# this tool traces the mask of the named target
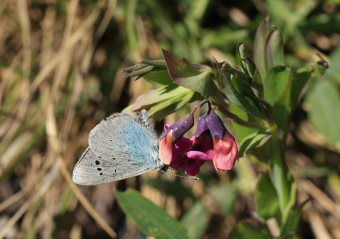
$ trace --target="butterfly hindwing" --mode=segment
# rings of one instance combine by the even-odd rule
[[[119,114],[114,114],[102,121],[90,132],[89,139],[89,146],[80,159],[74,169],[73,178],[76,183],[86,185],[92,185],[124,179],[130,177],[139,175],[157,168],[161,168],[162,164],[158,156],[158,141],[152,129],[148,127],[147,119],[145,115],[139,115],[139,119],[128,114],[121,113]]]

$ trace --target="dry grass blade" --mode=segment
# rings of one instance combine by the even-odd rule
[[[318,203],[321,206],[330,213],[332,214],[339,219],[340,219],[340,206],[334,202],[331,198],[312,183],[309,181],[305,180],[301,180],[300,182],[299,180],[298,187],[299,187],[307,193],[311,195]]]
[[[315,238],[318,239],[332,239],[332,237],[329,232],[328,232],[323,220],[322,219],[318,212],[313,212],[313,210],[312,209],[309,213],[308,211],[308,217],[311,224],[312,229],[315,235]]]
[[[14,204],[24,197],[25,194],[24,191],[19,191],[19,192],[11,196],[11,197],[0,203],[0,212],[4,211],[5,209]]]

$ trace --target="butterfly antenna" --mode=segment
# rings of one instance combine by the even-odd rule
[[[200,179],[198,177],[190,176],[181,175],[169,173],[168,171],[169,167],[170,166],[166,165],[164,167],[160,169],[164,174],[171,176],[173,176],[185,179],[198,180]]]

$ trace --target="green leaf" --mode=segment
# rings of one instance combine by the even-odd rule
[[[148,72],[148,73],[143,75],[143,76],[147,81],[161,85],[168,85],[173,84],[173,81],[168,73],[166,69],[162,69],[154,67],[152,71]]]
[[[259,72],[262,79],[266,79],[268,71],[272,68],[276,66],[285,64],[283,46],[283,44],[280,31],[273,25],[271,23],[269,17],[266,17],[257,30],[255,38],[254,47],[254,60]]]
[[[196,97],[195,96],[195,92],[192,91],[184,88],[182,88],[188,91],[183,93],[164,101],[157,104],[153,105],[149,108],[149,114],[153,116],[156,120],[162,120],[166,116],[177,111],[183,107],[190,102],[194,101],[198,98]]]
[[[289,220],[288,216],[291,209],[295,202],[296,196],[296,185],[292,176],[289,172],[287,167],[284,161],[284,155],[280,140],[279,140],[277,131],[273,131],[272,136],[268,142],[265,146],[267,153],[271,157],[270,166],[270,178],[273,185],[276,191],[280,208],[281,214],[281,218],[280,222],[283,224],[288,220]]]
[[[266,69],[269,70],[274,67],[276,66],[283,65],[285,64],[284,55],[283,45],[280,31],[276,29],[273,29],[268,35],[266,43],[265,51],[265,55]]]
[[[236,61],[237,65],[241,66],[244,73],[246,73],[246,69],[243,64],[242,59],[247,58],[251,57],[250,56],[249,52],[244,43],[242,43],[238,45],[236,52]]]
[[[209,221],[209,215],[208,211],[202,201],[197,201],[184,215],[181,221],[181,224],[187,229],[189,238],[192,239],[197,239],[202,238],[207,227],[208,227]]]
[[[178,60],[171,56],[170,53],[163,49],[164,60],[165,59],[168,71],[172,79],[179,85],[199,93],[203,96],[207,98],[211,96],[220,94],[213,80],[213,73],[211,68],[207,66],[201,65],[196,65],[190,64],[187,60],[183,58]]]
[[[216,64],[219,74],[219,78],[220,76],[221,80],[225,86],[222,90],[225,95],[228,99],[230,101],[246,112],[260,118],[265,118],[265,116],[258,104],[257,98],[255,101],[256,96],[253,94],[254,98],[246,94],[247,90],[246,89],[243,95],[234,85],[231,79],[230,78],[230,73],[225,70],[232,71],[234,70],[226,64],[222,63],[218,63]],[[251,91],[250,87],[248,86],[249,90]],[[237,84],[237,80],[233,80],[236,81]],[[244,85],[246,84],[242,84],[242,86]],[[237,74],[236,71],[235,74]]]
[[[257,83],[260,83],[258,79],[257,80],[258,71],[257,71],[255,63],[248,57],[244,57],[243,59],[242,57],[242,63],[244,70],[248,75],[251,79]],[[254,84],[254,82],[251,83]]]
[[[164,60],[145,60],[141,62],[129,67],[124,69],[125,74],[126,72],[126,77],[137,77],[137,79],[141,77],[144,77],[148,82],[153,83],[160,85],[169,85],[174,83],[174,82],[171,78],[167,70],[166,65]]]
[[[231,235],[231,239],[273,239],[264,228],[256,227],[252,225],[248,224],[239,224],[236,228]]]
[[[251,134],[244,138],[240,144],[239,145],[239,153],[241,157],[249,151],[255,148],[263,146],[268,140],[270,138],[270,134],[264,133],[254,132],[256,133]]]
[[[306,18],[315,7],[318,6],[318,1],[314,0],[301,0],[293,2],[288,2],[284,0],[269,0],[265,2],[267,3],[268,11],[282,26],[287,34],[292,34],[296,33],[298,25],[300,25],[302,21]],[[309,17],[308,20],[309,22]]]
[[[295,107],[304,94],[304,89],[311,76],[311,75],[314,70],[314,68],[310,67],[305,67],[292,71],[291,79],[292,77],[291,84],[291,95],[290,93],[291,108]]]
[[[186,89],[175,84],[171,84],[171,85],[164,86],[156,89],[155,90],[151,90],[141,95],[137,98],[133,104],[133,110],[135,111],[140,110],[149,106],[162,102],[171,98],[172,98],[184,95],[192,91]]]
[[[162,209],[149,200],[142,196],[139,192],[133,190],[129,190],[125,192],[116,191],[116,197],[120,205],[123,210],[129,217],[133,219],[137,226],[142,232],[148,236],[154,237],[158,239],[174,239],[172,238],[186,239],[188,238],[187,233],[185,229],[180,223],[170,216]]]
[[[257,188],[255,192],[255,198],[257,207],[257,211],[260,217],[266,220],[270,219],[270,218],[279,216],[280,211],[279,208],[279,203],[277,194],[275,189],[272,183],[268,173],[262,173],[259,178],[259,180],[257,184]]]
[[[290,108],[286,105],[279,103],[275,103],[274,107],[273,108],[273,118],[278,127],[286,132],[288,131],[289,122],[290,116]]]
[[[336,147],[340,148],[340,97],[339,92],[336,86],[333,82],[329,81],[326,75],[317,83],[309,94],[307,101],[309,104],[309,117],[311,121],[316,129],[318,131],[324,135],[328,143]]]
[[[262,79],[265,79],[267,74],[266,61],[265,54],[267,38],[269,33],[273,28],[270,22],[270,18],[266,17],[257,30],[256,33],[254,45],[254,60],[259,72]]]
[[[124,111],[138,111],[142,109],[148,109],[150,115],[154,117],[157,120],[161,120],[166,116],[178,110],[183,107],[188,103],[197,99],[195,96],[195,92],[175,84],[164,86],[147,92],[138,97],[133,104],[126,108]]]
[[[264,83],[264,98],[269,104],[274,105],[289,89],[289,84],[290,68],[285,66],[276,66],[270,70]]]
[[[232,121],[232,128],[234,129],[233,132],[235,136],[238,140],[240,142],[242,142],[243,139],[249,135],[258,131],[258,129],[249,127],[246,127]],[[236,115],[240,118],[246,121],[252,122],[252,120],[247,113],[240,108],[234,104],[230,104],[229,111]]]
[[[244,111],[253,115],[260,118],[265,118],[264,114],[261,111],[259,107],[253,100],[253,99],[248,96],[241,94],[235,87],[230,84],[223,89],[223,91],[229,100],[240,108],[244,110]]]
[[[303,203],[297,208],[293,210],[291,210],[288,217],[289,219],[281,228],[281,236],[285,238],[286,235],[291,234],[298,229],[299,224],[302,212],[304,207],[307,203],[309,201],[306,201]],[[288,236],[287,238],[289,238]]]
[[[338,82],[336,83],[340,84],[340,47],[338,47],[337,50],[332,53],[331,58],[331,63],[329,67],[329,69],[327,69],[325,77],[326,78],[334,82]]]

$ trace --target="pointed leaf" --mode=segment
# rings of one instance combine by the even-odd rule
[[[339,92],[335,84],[327,79],[326,75],[317,83],[309,94],[307,101],[309,104],[309,117],[317,131],[318,131],[324,135],[328,143],[339,148],[340,148],[340,97]]]
[[[309,80],[314,69],[315,68],[309,67],[302,67],[304,68],[297,69],[297,70],[292,72],[292,76],[291,91],[290,102],[291,100],[291,107],[292,107],[296,106],[301,98],[304,94],[304,89],[306,85]]]
[[[274,29],[268,35],[265,48],[265,57],[266,67],[267,71],[272,68],[279,65],[284,65],[285,63],[283,45],[281,34],[280,30]]]
[[[151,83],[155,83],[161,85],[169,85],[174,83],[166,69],[162,69],[154,67],[153,70],[142,76],[144,78]]]
[[[288,90],[289,82],[290,69],[288,67],[284,66],[276,66],[270,70],[264,83],[264,98],[269,104],[274,105],[283,94]]]
[[[306,201],[300,205],[299,206],[299,207],[295,209],[290,211],[289,215],[289,219],[282,227],[281,231],[281,235],[284,237],[289,234],[292,234],[292,232],[296,231],[298,228],[300,221],[301,215],[303,211],[304,206],[306,205],[308,201]]]
[[[126,72],[126,77],[137,77],[137,79],[141,77],[143,77],[148,81],[152,83],[154,83],[162,85],[168,85],[174,83],[169,74],[167,70],[166,65],[164,60],[146,60],[129,67],[124,69],[125,74]]]
[[[279,203],[277,194],[275,189],[268,174],[269,173],[262,173],[259,178],[257,185],[257,188],[255,192],[256,203],[257,207],[257,211],[261,218],[267,220],[273,217],[279,216],[280,211],[279,208]]]
[[[165,118],[165,116],[166,116],[177,111],[183,107],[187,104],[192,101],[197,100],[197,97],[195,97],[196,93],[192,91],[184,88],[182,88],[186,90],[186,92],[183,92],[174,97],[172,97],[168,99],[157,104],[153,105],[149,108],[149,114],[153,116],[153,118],[157,120],[161,120]]]
[[[230,78],[234,76],[230,76],[230,72],[226,72],[233,69],[225,66],[227,65],[223,63],[218,63],[217,66],[221,80],[225,86],[222,90],[224,94],[228,99],[230,101],[235,104],[246,112],[260,118],[265,118],[265,116],[258,104],[258,103],[257,99],[252,98],[248,95],[247,94],[243,94],[238,90],[236,88],[233,83],[233,82]],[[246,93],[252,90],[250,89],[244,89],[245,93]],[[235,83],[238,83],[237,80],[234,80]],[[246,84],[242,84],[243,87]]]
[[[133,190],[128,190],[130,191],[122,192],[116,191],[116,197],[120,205],[123,210],[136,224],[139,229],[144,233],[149,236],[154,237],[158,239],[171,239],[175,238],[184,239],[188,239],[187,233],[184,227],[177,221],[166,213],[163,209],[156,205],[152,202],[144,197],[138,192]]]
[[[169,85],[158,88],[154,90],[151,90],[141,95],[137,98],[133,104],[133,110],[136,111],[140,110],[147,107],[171,98],[188,92],[190,91],[186,89],[175,84],[171,84],[173,85]]]
[[[267,71],[266,64],[265,53],[267,38],[269,33],[272,29],[272,26],[270,22],[270,18],[266,17],[258,28],[256,32],[255,40],[254,45],[254,60],[257,67],[260,75],[262,79],[266,78]]]
[[[333,81],[338,83],[339,85],[340,83],[340,47],[338,47],[331,55],[331,62],[329,68],[326,72],[326,78]]]
[[[266,133],[262,133],[256,132],[244,138],[240,144],[239,145],[239,152],[240,156],[242,156],[254,148],[260,147],[264,145],[268,140],[270,137],[270,135]]]
[[[165,59],[168,71],[173,80],[179,85],[197,92],[201,94],[202,96],[207,98],[213,95],[220,94],[213,80],[213,73],[211,68],[207,66],[190,64],[185,58],[177,60],[172,55],[171,57],[170,53],[163,49],[164,60]]]

